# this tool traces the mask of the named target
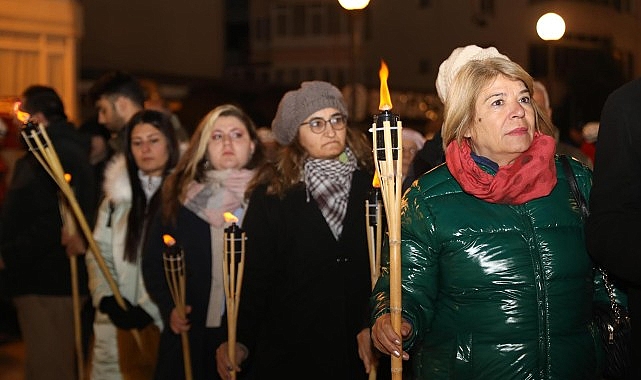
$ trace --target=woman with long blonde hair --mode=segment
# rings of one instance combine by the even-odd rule
[[[215,108],[204,117],[194,133],[188,147],[173,173],[169,177],[163,187],[163,207],[150,230],[143,262],[145,282],[152,298],[158,305],[167,328],[162,334],[155,379],[181,379],[185,377],[180,337],[181,333],[188,332],[191,355],[191,366],[194,379],[216,379],[215,349],[226,339],[226,329],[223,324],[225,308],[222,262],[224,229],[228,226],[223,217],[224,212],[232,212],[241,222],[247,205],[245,192],[256,167],[263,159],[262,150],[253,121],[243,110],[233,105],[227,104]],[[186,318],[182,318],[176,310],[164,275],[162,254],[164,247],[162,237],[165,233],[171,235],[184,250],[186,279]]]

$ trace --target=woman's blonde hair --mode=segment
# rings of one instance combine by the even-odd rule
[[[164,222],[174,221],[180,204],[184,201],[187,185],[193,181],[202,182],[205,178],[205,172],[209,169],[207,155],[207,149],[215,123],[221,117],[232,116],[238,118],[246,128],[251,140],[255,143],[255,148],[251,158],[244,168],[253,169],[262,163],[264,156],[262,144],[258,138],[255,124],[249,116],[240,108],[231,104],[226,104],[217,107],[205,115],[192,135],[189,145],[172,173],[166,180],[163,186],[163,218]]]
[[[456,75],[452,83],[449,95],[444,108],[444,120],[441,133],[444,147],[454,140],[460,142],[472,126],[476,111],[476,102],[481,92],[498,76],[503,76],[511,80],[518,80],[524,83],[530,93],[533,94],[533,79],[521,66],[512,61],[501,58],[488,58],[483,60],[474,60],[465,64]],[[532,103],[535,113],[535,130],[547,135],[554,136],[553,126],[547,115],[533,102]]]

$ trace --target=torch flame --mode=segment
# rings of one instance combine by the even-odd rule
[[[392,104],[390,95],[387,83],[387,80],[389,75],[389,71],[387,66],[385,62],[381,59],[381,67],[379,71],[379,75],[381,83],[380,90],[380,97],[379,110],[383,111],[385,110],[389,110],[392,108]]]
[[[18,101],[14,103],[13,110],[14,114],[16,117],[16,119],[23,123],[26,123],[29,119],[31,115],[28,113],[21,110],[20,109],[21,103],[22,102]]]
[[[377,171],[375,171],[372,183],[372,187],[376,188],[380,188],[381,186],[379,176]]]
[[[68,173],[64,173],[64,178],[67,183],[70,183],[72,178],[72,175]]]
[[[171,247],[176,244],[176,240],[170,235],[168,234],[164,234],[162,238],[163,238],[164,243],[169,247]]]
[[[223,215],[226,223],[236,223],[238,222],[238,218],[230,212],[225,212]]]

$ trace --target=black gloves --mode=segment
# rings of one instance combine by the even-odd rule
[[[127,307],[127,311],[121,308],[116,301],[114,296],[108,296],[102,298],[99,305],[99,310],[108,315],[113,324],[117,327],[123,329],[141,329],[153,322],[152,317],[139,306],[133,306],[126,298],[124,301]]]

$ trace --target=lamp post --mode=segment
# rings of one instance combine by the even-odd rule
[[[548,41],[547,45],[548,49],[547,56],[547,66],[548,86],[551,97],[557,97],[555,89],[556,76],[555,57],[555,41],[556,41],[562,38],[565,32],[565,21],[561,16],[555,13],[546,13],[539,18],[536,25],[537,33],[542,40]]]
[[[356,112],[356,100],[357,73],[357,62],[360,58],[360,54],[363,30],[363,25],[362,10],[368,6],[370,0],[338,0],[339,3],[343,8],[349,12],[349,21],[350,43],[349,42],[350,75],[349,82],[351,83],[350,116],[356,120],[360,119]]]

